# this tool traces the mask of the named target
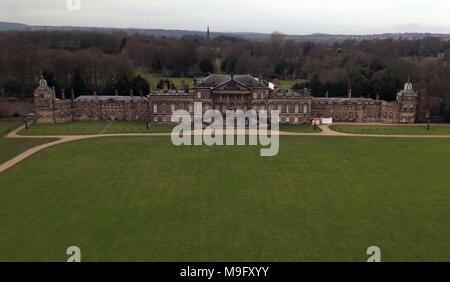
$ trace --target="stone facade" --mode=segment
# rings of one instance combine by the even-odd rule
[[[25,98],[7,97],[0,97],[0,118],[9,117],[23,117],[32,112],[33,112],[35,107],[33,99],[29,98],[30,97]]]
[[[228,110],[279,110],[281,123],[299,124],[304,123],[310,123],[313,119],[322,117],[327,118],[331,117],[338,122],[373,122],[396,123],[415,123],[417,104],[417,95],[413,89],[412,83],[408,81],[402,90],[398,92],[396,101],[390,102],[377,99],[363,98],[352,98],[350,90],[346,98],[315,98],[308,89],[300,91],[285,91],[274,88],[273,84],[267,82],[249,75],[212,75],[195,80],[193,90],[182,85],[181,90],[171,89],[166,84],[162,90],[153,90],[146,96],[135,97],[132,92],[127,96],[100,96],[96,95],[80,96],[74,100],[74,92],[69,99],[65,99],[64,92],[61,99],[56,99],[54,90],[48,87],[46,81],[42,79],[34,94],[37,123],[56,123],[74,120],[139,120],[157,123],[170,123],[172,112],[183,109],[193,113],[194,102],[201,102],[203,111],[214,109],[224,113]]]
[[[61,100],[56,98],[54,89],[48,87],[47,83],[42,77],[39,83],[39,87],[34,91],[34,96],[35,110],[37,115],[37,119],[38,123],[58,123],[70,121],[72,120],[72,102],[68,100],[63,99]]]

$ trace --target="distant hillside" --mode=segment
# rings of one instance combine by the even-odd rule
[[[184,36],[205,36],[206,32],[204,31],[177,30],[161,29],[116,28],[83,27],[71,26],[38,26],[16,23],[0,22],[0,31],[14,30],[21,31],[37,31],[46,30],[50,31],[54,30],[57,31],[82,31],[105,32],[109,33],[114,32],[126,32],[130,34],[134,34],[136,33],[148,35],[180,38]],[[435,37],[450,41],[450,34],[418,33],[391,33],[367,35],[339,35],[316,33],[318,34],[302,35],[286,35],[287,38],[300,42],[305,42],[305,41],[321,43],[330,43],[348,40],[355,40],[359,41],[363,40],[380,39],[408,39],[410,40],[421,39],[425,37]],[[266,33],[241,32],[211,32],[211,37],[226,36],[257,40],[262,40],[270,38],[270,34]]]
[[[16,23],[0,22],[0,31],[13,30],[25,30],[29,29],[29,27],[28,25]]]

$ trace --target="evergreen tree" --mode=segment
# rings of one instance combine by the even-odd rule
[[[88,93],[87,85],[84,79],[82,78],[81,73],[79,70],[80,69],[76,69],[73,76],[72,80],[71,87],[74,91],[76,97],[82,95],[87,95]]]
[[[147,95],[150,91],[150,86],[147,80],[145,80],[142,76],[138,75],[134,77],[131,83],[132,84],[132,88],[135,94],[136,95],[140,95],[141,91],[143,94],[143,95]]]

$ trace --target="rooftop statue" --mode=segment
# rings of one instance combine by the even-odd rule
[[[47,81],[45,80],[43,75],[41,75],[41,79],[39,81],[39,87],[43,88],[47,88],[48,86]]]

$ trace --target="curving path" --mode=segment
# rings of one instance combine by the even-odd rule
[[[23,160],[44,149],[60,144],[73,141],[80,140],[104,137],[139,137],[154,136],[152,137],[161,136],[171,136],[171,133],[134,133],[112,134],[77,135],[62,135],[40,136],[21,136],[16,134],[25,128],[25,124],[10,132],[4,138],[28,138],[32,139],[41,138],[55,138],[58,140],[41,145],[29,149],[0,165],[0,173],[15,165]],[[348,137],[364,137],[387,138],[450,138],[450,135],[384,135],[362,134],[354,134],[337,132],[330,129],[329,125],[320,125],[322,132],[313,133],[291,132],[279,132],[279,136],[325,136]],[[246,134],[250,134],[252,133],[247,131]],[[195,130],[193,133],[196,134]]]

